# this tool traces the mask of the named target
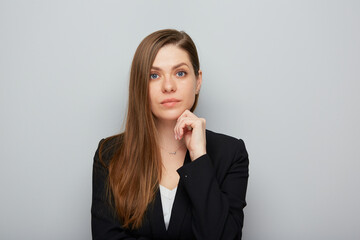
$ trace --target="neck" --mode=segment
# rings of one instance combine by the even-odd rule
[[[175,139],[174,128],[176,124],[176,120],[174,121],[155,121],[158,133],[158,141],[159,145],[167,150],[171,151],[175,151],[178,147],[184,144],[184,139],[178,140]]]

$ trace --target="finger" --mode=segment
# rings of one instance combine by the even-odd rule
[[[197,118],[197,116],[195,114],[188,110],[185,110],[178,118],[177,120],[179,121],[181,118],[186,117],[193,117]]]
[[[182,135],[183,135],[184,121],[187,118],[183,118],[179,120],[176,124],[174,128],[175,139],[176,138],[178,140],[180,140]]]
[[[184,118],[183,114],[177,119],[177,123],[175,125],[174,130],[175,138],[178,139],[178,137],[180,134],[180,129],[179,127],[181,123]]]
[[[188,110],[186,110],[178,117],[176,126],[178,126],[181,121],[186,118],[192,118],[197,119],[198,117],[190,111]]]
[[[184,133],[191,131],[198,125],[199,119],[195,118],[182,118],[178,124],[177,129],[178,135],[180,138],[181,139],[183,137]]]
[[[206,120],[203,118],[195,118],[187,117],[180,120],[177,125],[178,125],[177,128],[179,132],[179,136],[181,137],[187,132],[197,129],[197,131],[203,130],[204,132],[206,128]]]
[[[180,130],[179,125],[180,127],[180,121],[178,121],[175,126],[174,129],[175,139],[180,140],[179,135],[180,137]]]
[[[174,127],[175,137],[178,141],[179,140],[182,138],[180,138],[181,132],[181,128],[183,120],[181,118],[181,120],[177,122],[175,128]]]

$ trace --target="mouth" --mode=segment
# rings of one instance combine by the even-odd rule
[[[167,107],[171,107],[175,105],[180,102],[180,100],[173,98],[169,99],[166,99],[161,102],[162,105]]]
[[[166,99],[161,102],[161,104],[168,103],[176,102],[180,102],[180,100],[173,98],[169,99]]]

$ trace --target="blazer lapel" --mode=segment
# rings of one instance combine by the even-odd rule
[[[152,235],[154,239],[167,239],[167,233],[164,221],[164,218],[163,213],[161,199],[160,193],[159,189],[156,193],[155,198],[153,205],[151,209],[151,213],[149,215],[149,220],[152,231]]]
[[[175,196],[174,203],[172,209],[170,220],[167,232],[170,239],[178,239],[180,234],[183,221],[184,218],[188,210],[190,205],[190,201],[188,197],[184,187],[180,179],[177,189],[177,191]],[[191,162],[190,156],[188,151],[187,151],[184,162],[184,165],[189,163],[190,162]]]

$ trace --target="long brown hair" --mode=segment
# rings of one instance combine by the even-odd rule
[[[120,147],[117,152],[113,157],[109,165],[109,188],[116,212],[124,227],[133,229],[141,226],[142,220],[149,204],[153,201],[161,176],[162,168],[160,151],[157,142],[157,131],[155,127],[155,123],[150,106],[148,92],[148,83],[150,76],[151,67],[160,48],[168,44],[173,44],[187,52],[193,67],[196,77],[199,73],[199,60],[195,44],[189,36],[185,32],[169,29],[165,29],[153,33],[147,36],[139,45],[135,53],[132,63],[130,75],[129,90],[128,109],[125,130],[121,135],[121,142]],[[194,103],[191,109],[192,112],[197,105],[198,95],[196,95]]]

